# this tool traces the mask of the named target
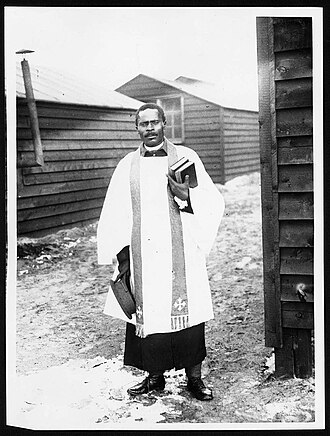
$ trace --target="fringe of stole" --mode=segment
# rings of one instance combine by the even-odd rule
[[[189,316],[187,315],[180,315],[178,316],[171,316],[171,329],[174,330],[179,330],[184,329],[189,327]]]
[[[178,316],[171,316],[171,330],[178,331],[176,330],[181,330],[187,328],[189,328],[189,315],[180,315]],[[144,328],[143,324],[136,323],[136,336],[141,337],[139,338],[144,338],[146,337],[144,333]]]
[[[136,323],[136,336],[137,336],[141,338],[145,338],[144,329],[144,328],[143,324],[140,324]]]

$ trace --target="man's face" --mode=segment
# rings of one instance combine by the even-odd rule
[[[162,121],[157,109],[147,109],[140,112],[138,118],[138,122],[137,129],[141,139],[146,146],[153,147],[158,145],[164,141],[164,129],[166,123]]]

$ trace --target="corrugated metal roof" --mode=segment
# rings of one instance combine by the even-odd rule
[[[223,107],[231,108],[254,111],[258,110],[257,102],[250,101],[246,102],[246,97],[242,94],[232,96],[225,92],[225,89],[214,84],[194,79],[186,78],[183,76],[179,76],[176,80],[172,81],[166,79],[148,76],[144,74],[139,74],[139,75],[127,82],[116,90],[120,92],[120,89],[124,89],[126,85],[130,84],[139,78],[143,77],[147,79],[154,80],[194,96]]]
[[[35,100],[73,104],[114,108],[137,109],[142,105],[142,102],[112,90],[106,89],[94,84],[46,67],[33,66],[29,63]],[[25,91],[21,66],[18,62],[16,65],[16,95],[25,99]]]

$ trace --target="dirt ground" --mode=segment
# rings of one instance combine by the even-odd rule
[[[171,371],[166,374],[167,383],[164,393],[152,393],[133,399],[127,395],[126,389],[142,379],[145,373],[122,365],[125,323],[104,315],[103,310],[112,267],[98,265],[96,249],[96,224],[59,232],[39,239],[20,238],[18,242],[17,277],[17,396],[15,418],[20,425],[31,428],[113,428],[117,425],[128,426],[150,425],[200,423],[207,424],[238,423],[302,423],[313,422],[315,418],[314,396],[315,392],[314,379],[274,379],[274,357],[271,349],[264,346],[260,186],[259,173],[235,178],[219,189],[225,197],[226,211],[207,265],[212,293],[215,319],[207,323],[206,336],[208,355],[203,364],[203,374],[206,384],[214,390],[214,401],[204,403],[193,399],[185,387],[184,371]]]

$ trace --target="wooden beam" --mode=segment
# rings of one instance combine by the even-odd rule
[[[276,82],[276,109],[285,109],[303,107],[312,107],[312,78],[304,78],[302,79],[297,79],[293,80],[281,81]]]
[[[307,329],[301,329],[283,328],[283,348],[275,347],[275,377],[292,377],[307,378],[312,375],[312,361],[311,336],[311,331]]]
[[[312,135],[313,131],[313,124],[312,107],[305,107],[303,108],[279,109],[276,113],[276,133],[277,137],[296,136],[301,136]]]
[[[281,220],[279,228],[280,228],[280,232],[279,247],[292,247],[296,248],[301,247],[314,247],[314,229],[313,220]]]
[[[279,220],[298,220],[313,219],[314,213],[313,209],[314,209],[313,192],[309,192],[307,193],[281,193],[279,196]]]
[[[311,49],[304,49],[306,50],[295,51],[291,51],[277,52],[275,59],[275,81],[284,80],[300,78],[307,77],[312,77],[312,58]]]
[[[221,184],[225,184],[226,180],[226,176],[225,169],[226,165],[225,156],[225,149],[224,128],[224,109],[221,107],[219,107],[219,135],[220,155],[220,159],[219,157],[220,165],[220,182]]]
[[[298,147],[309,147],[313,146],[313,139],[312,135],[307,135],[305,136],[299,136],[281,137],[277,138],[278,147],[279,149],[287,147],[289,148]]]
[[[278,153],[278,165],[299,164],[313,164],[313,147],[294,147],[292,148],[286,147],[282,148],[279,148]]]
[[[265,338],[266,346],[281,347],[282,341],[280,293],[279,270],[279,229],[277,217],[278,197],[277,193],[278,183],[276,167],[277,159],[276,124],[275,97],[275,62],[273,50],[274,42],[273,19],[268,17],[257,17],[257,41],[259,102],[260,148],[262,215],[264,269],[264,292],[265,314]]]
[[[39,165],[43,165],[44,163],[42,146],[40,134],[38,117],[36,103],[34,97],[33,88],[29,66],[28,61],[24,59],[21,63],[27,103],[30,119],[30,126],[29,130],[32,137],[34,146],[35,164]]]
[[[308,164],[304,165],[278,165],[278,177],[279,181],[278,192],[313,192],[313,164]]]
[[[312,18],[302,17],[304,18],[274,18],[274,52],[285,51],[309,48],[313,47],[312,46]]]
[[[282,322],[283,328],[306,329],[314,330],[313,303],[291,302],[282,302]]]
[[[286,248],[281,248],[281,259],[280,272],[281,274],[296,275],[313,275],[313,248]]]

